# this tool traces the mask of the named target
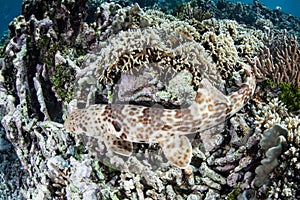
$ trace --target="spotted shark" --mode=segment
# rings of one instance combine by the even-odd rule
[[[189,107],[182,109],[167,109],[134,105],[108,104],[102,104],[92,105],[86,108],[74,110],[68,117],[63,126],[67,131],[94,137],[101,139],[108,149],[125,156],[131,156],[134,143],[158,143],[167,159],[174,165],[182,169],[187,168],[190,164],[192,156],[192,146],[187,136],[189,134],[200,132],[213,127],[225,121],[241,109],[247,102],[254,92],[256,84],[255,78],[252,73],[249,65],[242,65],[245,73],[245,80],[236,91],[226,96],[210,83],[209,79],[203,78],[200,82],[194,102]]]

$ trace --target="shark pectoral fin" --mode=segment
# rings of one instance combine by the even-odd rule
[[[132,142],[126,141],[121,138],[119,138],[112,134],[106,133],[104,135],[104,142],[107,148],[116,153],[125,156],[129,156],[132,154],[133,146]]]
[[[192,147],[190,142],[186,136],[180,135],[176,135],[160,142],[158,143],[160,144],[167,159],[176,166],[183,169],[189,166],[192,156]]]

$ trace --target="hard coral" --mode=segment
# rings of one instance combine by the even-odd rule
[[[246,57],[250,58],[248,62],[253,60],[255,56],[259,53],[263,46],[264,45],[262,41],[264,35],[262,31],[250,29],[238,24],[236,21],[230,20],[217,20],[214,18],[202,21],[198,31],[202,33],[200,40],[201,43],[204,47],[209,53],[213,60],[217,65],[218,70],[220,70],[223,78],[228,78],[232,70],[239,68],[238,62],[246,62]]]
[[[193,75],[193,84],[198,85],[201,78],[207,78],[213,82],[216,85],[220,86],[219,80],[221,79],[216,68],[200,44],[194,41],[194,36],[187,31],[188,29],[176,22],[162,23],[159,27],[140,30],[124,31],[110,38],[106,46],[101,49],[98,59],[98,68],[96,71],[96,76],[99,80],[99,83],[110,84],[117,81],[121,72],[139,71],[140,67],[148,65],[156,68],[164,73],[179,71],[186,69],[190,71]]]
[[[262,186],[266,180],[268,176],[273,169],[278,166],[279,163],[277,158],[279,157],[282,152],[282,145],[285,141],[285,136],[286,138],[288,130],[283,128],[279,125],[275,125],[270,129],[266,130],[262,139],[260,142],[261,147],[265,150],[266,158],[261,161],[261,165],[257,167],[255,171],[256,173],[256,177],[254,181],[254,185],[258,187]]]
[[[278,85],[280,82],[284,82],[296,85],[300,88],[300,51],[296,37],[288,36],[286,35],[286,31],[284,31],[283,34],[278,34],[274,36],[270,35],[268,39],[268,44],[258,57],[254,66],[254,71],[258,80],[259,81],[263,81],[269,79],[273,79]]]
[[[280,125],[282,128],[287,130],[286,134],[283,134],[279,140],[284,144],[280,156],[278,156],[278,165],[270,174],[270,180],[283,180],[278,182],[277,181],[267,184],[263,184],[263,178],[257,181],[258,190],[258,195],[262,198],[270,198],[277,199],[290,198],[294,199],[297,198],[297,191],[299,191],[299,185],[295,184],[300,181],[299,178],[299,174],[300,164],[298,158],[299,154],[300,128],[300,122],[299,117],[287,113],[287,109],[285,105],[276,98],[271,100],[268,104],[260,103],[257,105],[259,109],[256,115],[255,123],[256,125],[255,132],[260,133],[275,126]],[[269,190],[265,191],[264,186],[268,186]],[[279,194],[277,191],[286,191]],[[283,142],[284,140],[287,142]]]

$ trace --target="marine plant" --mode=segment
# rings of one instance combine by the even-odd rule
[[[280,82],[277,84],[274,80],[270,79],[267,80],[259,84],[260,85],[263,87],[269,88],[266,90],[270,90],[273,91],[273,95],[276,99],[276,97],[282,102],[286,105],[289,111],[295,113],[299,113],[300,111],[300,89],[297,85],[284,82],[285,81]]]
[[[63,64],[56,65],[53,74],[50,78],[50,80],[53,86],[56,91],[58,96],[57,96],[60,100],[68,102],[70,101],[73,95],[73,86],[72,82],[74,82],[75,78],[75,71],[65,63],[61,63]]]
[[[292,112],[300,112],[300,87],[296,86],[298,85],[291,84],[284,82],[280,82],[278,86],[281,92],[281,93],[278,94],[278,96],[281,101],[286,104],[288,109]]]

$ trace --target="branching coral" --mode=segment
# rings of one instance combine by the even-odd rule
[[[221,71],[223,78],[228,78],[231,71],[239,67],[238,62],[245,62],[247,57],[249,57],[250,62],[260,51],[263,46],[263,42],[261,41],[263,37],[263,33],[261,31],[257,30],[248,29],[240,25],[236,22],[232,20],[218,20],[214,19],[210,19],[202,21],[198,28],[202,35],[200,39],[200,42],[209,53],[212,57],[214,62],[216,62],[217,68]]]
[[[194,41],[194,35],[187,31],[189,27],[181,26],[182,24],[175,22],[161,24],[160,27],[141,30],[124,31],[111,38],[106,47],[102,48],[99,55],[96,73],[100,83],[110,84],[117,81],[121,72],[139,71],[142,66],[147,66],[156,68],[164,73],[170,73],[187,69],[193,74],[193,83],[198,86],[200,78],[206,77],[215,84],[220,85],[218,82],[221,80],[219,76],[216,68],[202,46]]]
[[[300,88],[300,51],[297,40],[296,38],[291,36],[289,38],[286,34],[286,31],[282,34],[278,34],[280,35],[276,37],[269,37],[269,43],[261,53],[258,57],[254,66],[254,71],[258,80],[259,81],[263,81],[269,79],[273,79],[278,85],[280,82],[284,82],[296,85]]]
[[[267,84],[274,95],[278,97],[281,101],[287,105],[289,111],[297,113],[300,109],[300,103],[299,99],[300,95],[300,49],[297,41],[295,37],[291,36],[287,36],[285,30],[283,33],[273,32],[270,31],[267,40],[265,48],[261,53],[256,60],[256,63],[252,62],[253,68],[255,74],[258,82],[264,82],[263,85]],[[248,60],[250,63],[252,61]]]

